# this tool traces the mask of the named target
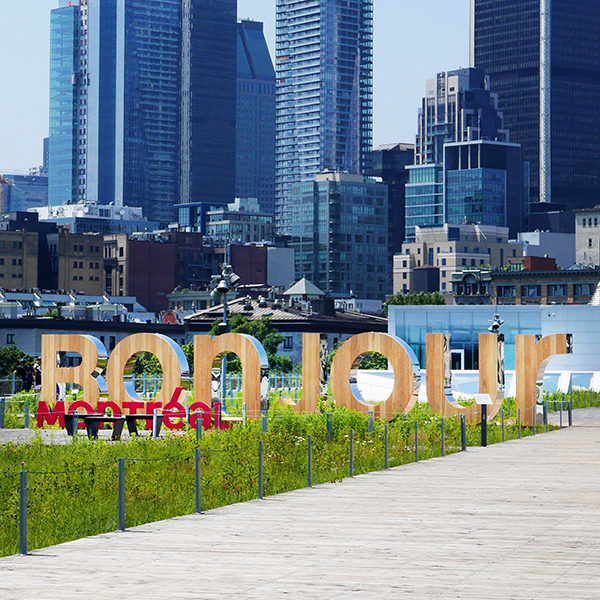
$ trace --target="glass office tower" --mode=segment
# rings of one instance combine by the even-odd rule
[[[179,214],[179,223],[184,226],[203,231],[206,212],[213,206],[222,206],[234,200],[236,191],[236,71],[237,43],[237,0],[192,0],[182,3],[182,40],[181,167]]]
[[[50,63],[50,102],[49,106],[50,116],[49,129],[50,133],[49,144],[49,204],[69,203],[77,200],[76,182],[77,178],[77,87],[74,83],[74,74],[77,70],[79,43],[79,6],[70,6],[51,11]]]
[[[264,34],[262,23],[243,19],[237,26],[237,119],[236,132],[237,136],[236,195],[240,198],[257,198],[262,212],[274,215],[275,211],[275,72]]]
[[[291,189],[294,184],[314,179],[316,175],[326,170],[370,174],[372,142],[373,0],[277,0],[276,32],[277,36],[277,102],[276,215],[279,232],[291,233]]]
[[[531,164],[531,202],[551,202],[573,208],[585,208],[597,204],[600,191],[600,48],[598,41],[600,26],[600,3],[596,0],[471,0],[471,65],[484,68],[491,79],[491,89],[499,95],[499,107],[503,111],[507,128],[511,131],[512,141],[522,144],[524,160]]]

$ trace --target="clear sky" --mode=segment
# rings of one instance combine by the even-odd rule
[[[418,110],[425,86],[425,80],[434,77],[437,72],[468,66],[468,34],[469,0],[374,0],[374,145],[396,142],[414,142]],[[0,0],[0,171],[25,170],[42,163],[42,140],[48,133],[49,13],[59,5],[59,0]],[[275,0],[238,0],[238,13],[240,17],[264,22],[270,49],[274,53]]]

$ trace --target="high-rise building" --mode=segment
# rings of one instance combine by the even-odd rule
[[[511,235],[516,235],[522,226],[525,194],[524,168],[519,145],[509,143],[509,131],[504,128],[502,114],[498,109],[498,97],[489,90],[489,81],[482,69],[472,68],[440,73],[428,83],[420,112],[414,165],[407,167],[409,178],[406,189],[405,240],[414,241],[417,227],[470,222],[499,227],[509,227]]]
[[[291,213],[292,233],[290,245],[295,251],[297,279],[306,278],[323,290],[336,297],[347,297],[350,292],[355,292],[360,298],[375,299],[384,299],[391,289],[391,271],[388,254],[388,187],[364,176],[329,172],[318,175],[313,181],[293,184],[292,191]]]
[[[237,97],[236,152],[237,156],[236,171],[236,196],[246,198],[257,198],[262,212],[274,214],[275,210],[275,72],[264,34],[262,23],[243,19],[237,26]]]
[[[498,94],[500,106],[513,141],[522,144],[524,160],[530,163],[531,201],[553,203],[572,208],[588,208],[597,204],[600,190],[600,46],[598,39],[600,28],[600,4],[595,0],[471,0],[471,65],[483,68],[490,77],[492,90]]]
[[[206,212],[214,205],[224,205],[233,201],[236,195],[236,68],[237,46],[237,0],[193,0],[182,3],[182,36],[181,173],[179,211],[179,224],[203,232]]]
[[[148,219],[165,224],[176,221],[176,204],[185,204],[183,223],[188,224],[192,205],[213,200],[225,203],[235,198],[236,42],[236,0],[193,0],[183,3],[179,0],[78,0],[51,12],[50,123],[50,205],[58,205],[86,200],[100,203],[141,207]]]
[[[369,175],[371,167],[372,135],[373,4],[372,0],[277,0],[276,28],[277,32],[277,110],[276,217],[281,233],[291,233],[291,189],[297,183],[313,180],[315,176],[326,170]]]
[[[51,11],[50,116],[50,205],[57,205],[84,200],[142,207],[146,216],[160,222],[172,222],[178,192],[181,33],[179,0],[149,0],[145,2],[130,0],[81,0]]]

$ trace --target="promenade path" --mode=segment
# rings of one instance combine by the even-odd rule
[[[414,464],[325,485],[135,528],[123,533],[111,533],[0,560],[0,596],[1,600],[87,598],[186,599],[380,599],[542,599],[597,600],[600,596],[600,429],[597,408],[594,416],[579,420],[575,411],[575,427]]]

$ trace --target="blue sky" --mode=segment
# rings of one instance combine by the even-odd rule
[[[469,0],[374,0],[375,27],[374,34],[374,145],[396,142],[414,142],[417,114],[426,81],[438,72],[468,66],[468,24]],[[59,5],[59,0],[0,0],[0,171],[24,170],[42,163],[42,140],[48,133],[49,12]],[[263,21],[270,48],[274,53],[275,0],[238,0],[239,17]]]

